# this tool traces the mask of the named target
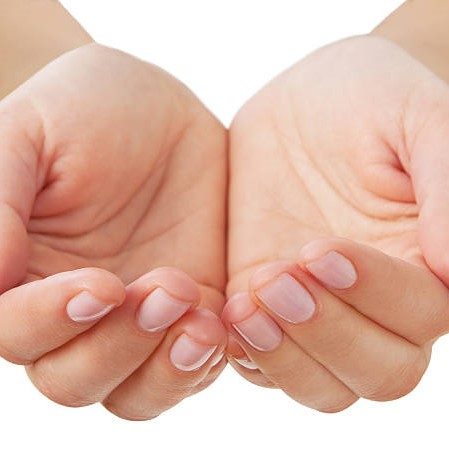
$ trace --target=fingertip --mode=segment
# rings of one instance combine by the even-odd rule
[[[180,329],[202,344],[207,345],[214,345],[226,347],[227,343],[227,330],[218,316],[214,313],[207,309],[202,308],[198,308],[191,311],[187,314],[179,321],[178,325]]]
[[[228,333],[228,344],[226,350],[228,356],[232,361],[236,363],[241,367],[251,370],[257,370],[258,368],[256,364],[251,360],[241,346],[238,341],[233,335],[234,334]]]
[[[170,360],[173,366],[179,370],[185,372],[190,372],[195,371],[204,366],[208,361],[210,362],[214,353],[217,349],[217,345],[205,345],[199,342],[186,333],[182,333],[174,342],[170,351]]]
[[[249,292],[240,292],[233,295],[228,299],[222,312],[221,317],[222,321],[228,326],[232,326],[233,323],[239,322],[244,320],[248,318],[252,315],[258,310],[258,306],[252,301]]]
[[[250,287],[252,291],[256,291],[275,278],[282,274],[290,271],[295,270],[295,264],[291,262],[287,261],[275,261],[275,262],[264,264],[266,265],[261,266],[258,270],[254,272],[250,279]]]
[[[229,299],[221,318],[229,332],[240,338],[257,350],[266,352],[274,350],[281,343],[283,336],[282,330],[270,316],[252,300],[250,293],[237,293]]]
[[[174,336],[170,351],[170,360],[172,365],[177,369],[184,372],[192,372],[208,365],[210,369],[220,363],[223,358],[225,349],[227,344],[227,332],[220,320],[214,313],[206,309],[197,309],[192,311],[181,319],[178,324],[173,330]]]
[[[319,239],[313,240],[304,245],[300,250],[298,256],[298,261],[302,264],[306,264],[315,260],[321,257],[327,253],[326,252],[344,250],[348,246],[349,240],[341,238],[321,238]]]
[[[365,267],[363,261],[370,260],[379,262],[380,260],[385,261],[385,255],[379,251],[374,249],[347,239],[339,238],[322,238],[310,242],[301,248],[297,259],[297,263],[300,268],[327,287],[336,290],[348,290],[355,286],[360,277],[360,271],[364,271]]]
[[[94,267],[90,267],[71,271],[59,273],[42,280],[43,283],[54,282],[67,285],[70,284],[80,292],[88,292],[92,295],[99,301],[106,304],[110,304],[116,307],[122,304],[125,299],[125,287],[122,281],[114,274],[104,269]]]
[[[167,267],[162,267],[154,270],[144,275],[129,285],[126,289],[128,300],[138,305],[137,318],[140,328],[145,331],[154,333],[164,331],[182,318],[188,311],[197,307],[200,302],[201,294],[197,283],[186,274],[178,269]]]
[[[90,328],[116,307],[120,305],[124,298],[124,286],[118,278],[111,273],[94,268],[84,268],[84,269],[61,273],[8,290],[0,298],[1,313],[0,318],[0,338],[2,346],[17,359],[31,361],[35,361],[43,355],[59,347]]]
[[[198,304],[200,300],[200,290],[198,284],[189,276],[184,272],[176,268],[168,267],[159,267],[145,274],[130,284],[127,288],[128,293],[132,295],[135,294],[142,295],[143,292],[150,293],[148,292],[158,287],[162,288],[170,294],[180,300],[194,304]]]
[[[190,277],[187,273],[179,269],[171,267],[161,267],[156,269],[152,272],[154,276],[161,280],[161,282],[167,280],[167,283],[170,283],[170,289],[174,295],[178,295],[188,302],[198,302],[200,298],[200,290],[197,282]]]

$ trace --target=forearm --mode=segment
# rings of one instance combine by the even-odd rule
[[[372,34],[384,37],[398,44],[416,58],[421,61],[445,81],[449,82],[449,0],[408,0],[376,28]]]
[[[53,59],[70,50],[91,42],[91,38],[60,4],[54,0],[0,0],[0,58],[1,62],[0,75],[0,99],[5,96]]]

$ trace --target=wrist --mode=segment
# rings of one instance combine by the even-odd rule
[[[82,28],[59,3],[53,0],[41,0],[37,1],[21,0],[2,0],[0,7],[0,53],[2,57],[2,66],[0,70],[0,99],[9,93],[51,61],[66,52],[93,41]]]
[[[449,0],[415,0],[406,2],[373,30],[372,34],[383,37],[396,43],[417,59],[423,63],[445,81],[449,82]]]

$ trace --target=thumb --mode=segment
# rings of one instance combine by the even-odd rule
[[[27,270],[28,248],[27,224],[32,210],[37,187],[38,149],[36,143],[43,142],[43,132],[36,114],[29,105],[23,104],[13,99],[14,95],[0,102],[0,227],[1,231],[0,246],[0,293],[16,285],[23,280]]]
[[[418,126],[419,132],[416,133],[410,153],[410,171],[419,208],[418,236],[420,245],[427,263],[430,268],[449,286],[449,89],[445,86],[444,94],[430,107],[424,107],[421,111],[421,122]]]

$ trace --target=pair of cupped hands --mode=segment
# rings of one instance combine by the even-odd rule
[[[79,406],[100,402],[117,415],[130,419],[150,419],[212,383],[229,361],[242,376],[259,385],[280,388],[301,403],[321,411],[341,411],[361,397],[386,401],[406,394],[416,386],[427,367],[433,342],[449,329],[449,294],[444,282],[449,282],[449,151],[449,90],[445,83],[400,48],[379,38],[369,36],[349,39],[321,49],[276,78],[242,108],[227,131],[184,85],[159,69],[123,53],[91,43],[55,60],[0,103],[0,274],[0,353],[6,360],[25,365],[32,382],[49,398],[64,405]]]

